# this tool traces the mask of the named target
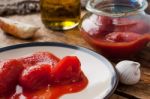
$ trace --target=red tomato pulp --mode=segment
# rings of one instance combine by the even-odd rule
[[[28,56],[15,59],[11,59],[5,60],[0,62],[0,99],[28,99],[57,99],[64,94],[77,92],[82,90],[87,86],[88,82],[88,81],[81,69],[81,65],[79,59],[75,56],[67,56],[62,59],[60,59],[54,55],[48,52],[38,52]]]

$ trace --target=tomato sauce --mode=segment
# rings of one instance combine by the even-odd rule
[[[65,85],[49,86],[46,87],[37,91],[32,92],[23,90],[23,88],[22,87],[18,85],[16,88],[16,92],[12,95],[6,98],[7,99],[60,99],[58,98],[66,94],[78,92],[82,90],[87,86],[88,82],[87,78],[83,75],[82,77],[83,79],[79,82],[74,83]]]

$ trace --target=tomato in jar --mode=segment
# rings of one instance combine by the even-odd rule
[[[83,21],[81,29],[80,29],[83,36],[86,41],[94,48],[99,52],[103,54],[108,57],[113,58],[123,58],[131,56],[135,54],[141,50],[150,40],[150,24],[148,24],[145,22],[141,20],[131,20],[127,18],[112,18],[105,16],[96,16],[94,15],[89,18],[93,19],[91,18],[97,18],[95,24],[89,24],[95,19],[91,20],[87,20]]]

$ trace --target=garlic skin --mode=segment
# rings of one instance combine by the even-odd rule
[[[138,83],[140,79],[141,75],[140,67],[140,63],[132,61],[126,60],[120,62],[116,65],[116,69],[118,73],[120,78],[120,82],[127,85],[132,85]]]

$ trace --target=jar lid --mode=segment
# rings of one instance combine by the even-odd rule
[[[86,6],[86,9],[91,12],[96,14],[105,16],[118,17],[126,16],[134,14],[140,11],[144,11],[147,8],[148,4],[146,0],[89,0]]]

